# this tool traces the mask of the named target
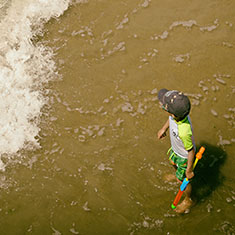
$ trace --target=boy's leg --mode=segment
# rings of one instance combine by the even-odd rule
[[[177,166],[175,162],[176,162],[175,158],[174,154],[175,156],[175,154],[171,148],[170,148],[167,153],[168,156],[169,154],[169,158],[170,164],[175,168],[173,169],[177,170]],[[167,181],[173,181],[177,180],[176,174],[165,174],[163,177],[164,180]]]
[[[175,211],[178,213],[183,213],[192,206],[193,203],[191,199],[192,185],[189,183],[186,188],[184,192],[185,196],[184,200],[176,207]],[[177,159],[177,163],[178,167],[176,172],[177,180],[178,182],[182,183],[183,179],[186,177],[185,174],[187,166],[187,160],[179,157]]]
[[[186,188],[185,191],[185,197],[183,201],[176,207],[175,211],[178,213],[183,213],[193,205],[193,202],[190,196],[191,196],[192,189],[192,185],[189,183]]]
[[[163,177],[164,181],[173,182],[171,181],[176,181],[177,179],[176,175],[174,174],[165,174]]]
[[[185,198],[191,198],[192,187],[193,186],[189,183],[186,188],[185,191]]]

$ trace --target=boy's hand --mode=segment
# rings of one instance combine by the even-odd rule
[[[166,130],[162,128],[162,129],[159,130],[157,135],[158,139],[160,139],[166,137]]]
[[[189,180],[190,179],[194,177],[194,172],[192,170],[188,170],[187,168],[186,172],[186,176]]]
[[[166,135],[166,131],[168,130],[169,126],[169,119],[167,119],[167,120],[163,127],[158,131],[157,135],[158,139],[164,138]]]

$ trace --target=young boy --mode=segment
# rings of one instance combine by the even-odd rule
[[[162,128],[158,132],[158,139],[161,139],[166,136],[166,132],[169,128],[171,142],[170,155],[169,160],[176,170],[176,177],[177,181],[181,183],[186,176],[189,180],[194,176],[193,169],[193,164],[195,152],[195,145],[193,136],[192,125],[189,116],[191,105],[189,100],[187,96],[180,92],[174,90],[170,91],[166,89],[161,89],[158,93],[159,102],[162,108],[170,114],[169,118]],[[182,203],[177,206],[175,211],[182,214],[186,210],[191,207],[192,203],[191,196],[192,187],[190,182],[185,190],[185,198]]]

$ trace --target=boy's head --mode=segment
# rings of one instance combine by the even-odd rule
[[[160,102],[163,107],[163,109],[172,114],[177,118],[180,119],[182,119],[188,115],[190,111],[191,106],[189,98],[186,96],[181,92],[174,90],[170,91],[166,89],[161,89],[158,93],[158,98]]]

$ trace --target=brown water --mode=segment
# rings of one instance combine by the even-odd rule
[[[138,1],[90,0],[72,5],[59,19],[51,20],[45,27],[46,34],[38,40],[53,48],[58,69],[61,79],[48,84],[50,104],[43,109],[40,138],[41,150],[21,152],[23,159],[10,167],[1,175],[0,234],[201,234],[235,234],[234,213],[235,200],[234,165],[235,138],[234,134],[235,92],[235,24],[235,1],[202,0],[194,1]],[[174,172],[168,164],[166,153],[170,145],[169,139],[157,141],[156,134],[168,117],[158,106],[157,91],[162,88],[175,89],[188,93],[192,103],[191,117],[197,146],[204,145],[207,151],[196,170],[193,195],[197,202],[188,214],[177,215],[170,207],[179,186],[175,183],[167,183],[163,181],[163,175]]]

